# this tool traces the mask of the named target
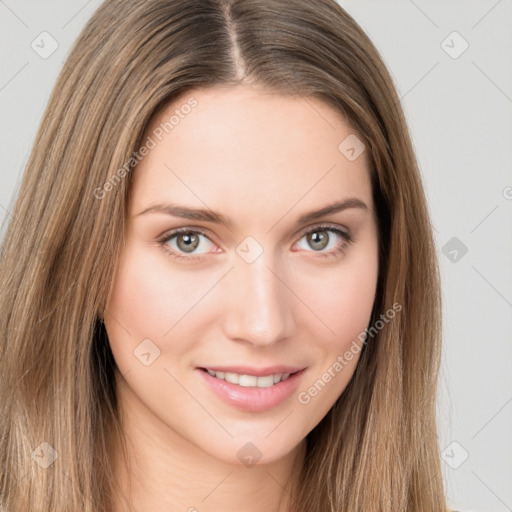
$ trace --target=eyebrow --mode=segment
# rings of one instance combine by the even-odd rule
[[[220,213],[209,209],[190,208],[183,206],[171,204],[158,203],[150,206],[135,216],[143,215],[149,213],[160,213],[191,220],[210,222],[223,225],[231,230],[233,226],[232,221]],[[319,209],[305,213],[298,217],[296,221],[297,225],[308,223],[326,215],[337,213],[347,209],[358,208],[368,212],[368,206],[360,198],[352,197],[343,200],[335,202]]]

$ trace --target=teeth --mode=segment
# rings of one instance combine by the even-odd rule
[[[273,380],[273,375],[269,375],[267,376],[263,376],[257,377],[257,387],[269,387],[274,385]]]
[[[226,372],[225,375],[225,381],[235,384],[239,384],[239,375],[238,375],[234,373]]]
[[[244,375],[237,376],[238,378],[238,382],[229,381],[241,386],[246,387],[253,387],[257,386],[258,381],[258,377],[254,376]]]
[[[290,373],[280,374],[276,374],[265,376],[242,375],[229,372],[216,372],[208,369],[207,372],[211,375],[221,380],[244,387],[258,387],[263,388],[272,386],[290,377]]]

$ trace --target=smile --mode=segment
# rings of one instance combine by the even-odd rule
[[[249,412],[261,412],[272,409],[287,401],[296,390],[306,370],[288,367],[276,368],[272,371],[266,370],[253,370],[252,373],[260,373],[260,375],[252,375],[248,373],[241,373],[229,372],[222,369],[213,370],[205,368],[195,368],[195,372],[207,389],[224,403],[237,409]],[[240,368],[236,370],[243,372],[250,372],[249,368]],[[294,370],[284,373],[277,370]]]
[[[205,370],[212,376],[218,379],[237,385],[244,387],[254,387],[263,388],[270,387],[289,378],[290,373],[283,373],[285,374],[278,373],[265,376],[258,376],[219,371],[215,371],[207,369]]]

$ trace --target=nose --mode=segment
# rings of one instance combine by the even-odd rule
[[[254,262],[248,263],[240,258],[235,261],[234,268],[227,277],[226,301],[225,305],[226,309],[224,325],[224,333],[230,340],[247,342],[256,346],[264,346],[273,344],[292,335],[295,325],[293,311],[294,294],[287,286],[287,280],[283,273],[277,270],[269,251],[264,251]]]

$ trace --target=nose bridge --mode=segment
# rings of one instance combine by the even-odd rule
[[[244,258],[244,254],[236,257],[234,268],[229,277],[229,299],[227,303],[227,309],[225,330],[227,336],[233,339],[245,340],[256,345],[268,345],[290,335],[293,324],[293,319],[291,299],[293,294],[285,287],[286,278],[276,267],[272,252],[268,250],[263,252],[253,261]]]

